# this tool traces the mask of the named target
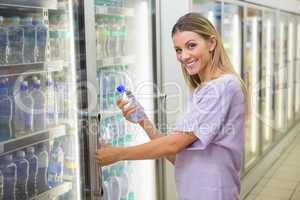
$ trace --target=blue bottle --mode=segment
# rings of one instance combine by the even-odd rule
[[[39,18],[35,20],[36,34],[36,51],[37,49],[36,56],[36,62],[45,62],[46,55],[46,49],[48,37],[48,30],[46,26],[44,24],[42,19]]]
[[[17,178],[17,167],[15,163],[13,161],[12,155],[6,155],[0,163],[1,167],[0,166],[3,176],[3,199],[12,200],[16,200],[15,193],[15,189]]]
[[[29,133],[33,130],[33,101],[31,95],[30,95],[27,81],[23,81],[20,86],[19,92],[15,95],[14,108],[15,113],[14,114],[14,121],[15,135],[16,137],[20,137],[25,135]]]
[[[19,64],[23,63],[23,58],[24,30],[20,24],[20,18],[18,17],[12,17],[11,19],[11,23],[8,27],[9,31],[8,32],[9,49],[8,52],[8,63],[11,64]]]
[[[131,107],[135,107],[137,108],[136,111],[131,114],[130,119],[132,122],[136,122],[140,121],[146,117],[143,107],[141,106],[134,96],[131,91],[125,89],[125,86],[121,85],[120,84],[117,88],[117,92],[121,95],[121,99],[128,103],[127,104],[126,106]]]
[[[35,27],[32,22],[32,17],[27,17],[23,20],[24,38],[24,63],[34,63],[35,61],[36,42],[36,32]]]
[[[8,79],[1,79],[0,82],[0,127],[0,142],[3,141],[13,138],[12,123],[13,102],[9,95],[8,88]]]
[[[8,46],[8,28],[3,23],[4,19],[3,16],[0,16],[0,65],[8,64],[7,63]]]
[[[49,188],[47,177],[48,168],[49,162],[49,158],[46,144],[42,144],[41,149],[41,150],[38,155],[38,168],[37,183],[37,187],[38,193],[42,193],[48,190]]]
[[[28,198],[27,185],[29,174],[29,163],[25,158],[25,152],[23,151],[18,151],[16,154],[15,163],[17,167],[17,177],[15,195],[16,193],[16,199],[22,199],[27,200]]]
[[[48,171],[48,182],[49,186],[53,188],[54,187],[62,183],[63,181],[64,160],[64,154],[60,141],[56,140],[57,141],[54,141],[53,147],[51,151],[50,156]]]
[[[29,174],[27,186],[28,195],[30,198],[36,195],[37,193],[37,182],[38,164],[38,158],[35,154],[35,150],[34,147],[29,147],[28,149],[27,147],[27,152],[26,159],[28,160],[29,166]]]
[[[36,77],[33,82],[31,95],[33,102],[33,127],[34,131],[38,131],[43,130],[46,128],[46,117],[45,96],[43,92],[42,91],[40,80],[39,81]]]

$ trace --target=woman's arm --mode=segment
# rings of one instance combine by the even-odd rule
[[[104,146],[97,151],[95,158],[102,166],[107,165],[123,160],[132,160],[153,159],[162,158],[162,157],[175,154],[183,149],[198,139],[194,134],[190,133],[180,133],[178,134],[173,134],[161,137],[144,144],[139,145],[130,147],[118,147]]]

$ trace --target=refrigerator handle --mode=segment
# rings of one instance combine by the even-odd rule
[[[91,178],[91,192],[92,200],[98,200],[101,196],[101,186],[102,188],[100,181],[102,176],[100,167],[96,162],[94,156],[99,146],[98,140],[99,126],[99,120],[101,120],[101,116],[102,115],[98,114],[90,117],[89,132],[89,140],[90,158]]]

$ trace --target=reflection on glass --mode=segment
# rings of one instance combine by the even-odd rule
[[[242,8],[238,6],[226,4],[224,6],[224,12],[222,28],[223,28],[222,34],[222,38],[224,42],[224,47],[234,67],[236,72],[241,75],[241,40],[242,30],[241,28],[242,24],[241,16]]]
[[[201,0],[193,0],[193,11],[201,14],[207,18],[214,26],[218,31],[220,34],[221,32],[221,3],[211,2],[213,1]]]
[[[297,31],[296,36],[297,34],[297,40],[296,45],[297,43],[296,50],[296,83],[296,89],[295,106],[295,111],[297,114],[297,118],[299,118],[300,114],[300,18],[298,18]]]
[[[257,116],[258,112],[259,82],[259,77],[258,73],[259,65],[259,54],[258,49],[260,49],[260,34],[259,36],[260,30],[260,20],[261,22],[260,14],[257,10],[253,9],[248,9],[247,12],[246,24],[245,57],[245,72],[244,77],[248,88],[251,95],[251,115],[246,122],[246,148],[245,152],[246,164],[245,162],[246,169],[257,157],[258,151],[258,147],[257,143],[258,139],[258,129]]]
[[[273,80],[274,82],[273,75],[274,62],[275,44],[275,39],[274,35],[275,31],[275,18],[274,20],[275,14],[271,13],[264,12],[263,20],[262,47],[262,67],[260,71],[261,75],[261,83],[260,108],[261,108],[260,112],[261,128],[263,138],[262,145],[263,151],[267,150],[271,146],[272,142],[272,127],[274,126],[273,111],[273,100],[274,96],[273,89]]]

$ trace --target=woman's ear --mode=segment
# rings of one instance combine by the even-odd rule
[[[208,40],[209,46],[209,52],[210,52],[214,51],[215,47],[216,49],[217,41],[215,36],[211,36]]]

